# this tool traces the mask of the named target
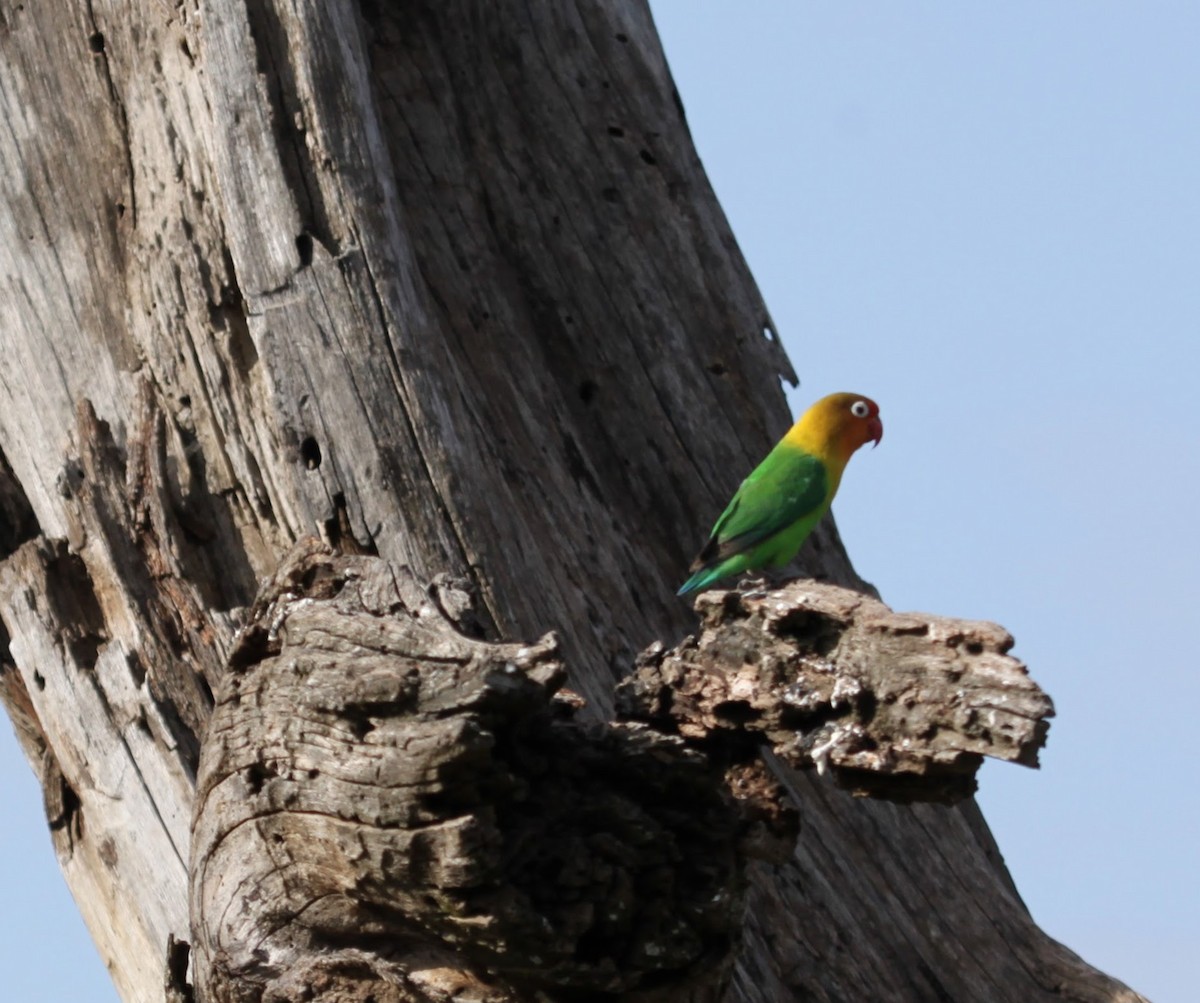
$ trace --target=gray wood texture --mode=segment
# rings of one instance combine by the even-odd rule
[[[199,997],[214,1002],[274,997],[302,971],[331,984],[331,998],[365,998],[381,983],[416,1001],[449,991],[514,1002],[537,994],[602,993],[649,1000],[719,999],[741,928],[745,883],[740,845],[748,832],[718,770],[674,737],[638,725],[603,727],[575,720],[579,702],[554,699],[566,675],[553,634],[533,644],[495,643],[463,634],[473,617],[467,596],[448,582],[428,589],[405,569],[370,556],[337,557],[317,541],[302,541],[259,597],[237,641],[205,741],[194,812],[191,916]]]
[[[696,622],[673,590],[722,503],[790,422],[778,380],[794,375],[696,156],[647,8],[621,0],[553,4],[291,0],[122,3],[112,0],[0,3],[0,326],[5,364],[0,369],[0,694],[45,788],[51,834],[69,884],[125,1001],[162,1000],[168,936],[188,941],[189,823],[202,739],[246,607],[296,539],[312,531],[344,550],[374,552],[425,581],[445,572],[474,583],[486,630],[517,644],[555,629],[587,714],[608,717],[614,684],[651,640],[673,643]],[[756,865],[730,1000],[1132,1001],[1139,998],[1043,936],[1021,906],[974,804],[953,808],[865,803],[781,766],[804,821],[792,862]],[[859,584],[828,523],[801,558],[805,570],[845,585]],[[279,1001],[322,984],[301,959]],[[167,992],[180,996],[177,954]]]
[[[647,720],[702,747],[758,737],[788,766],[828,771],[841,789],[891,800],[958,802],[976,791],[975,775],[985,756],[1035,766],[1054,708],[1020,661],[1008,654],[1014,639],[996,624],[908,613],[896,613],[871,596],[824,583],[800,581],[770,592],[747,582],[743,591],[711,591],[697,598],[701,632],[670,651],[657,643],[640,656],[637,671],[619,685],[618,709],[622,717]]]

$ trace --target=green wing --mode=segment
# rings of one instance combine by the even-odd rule
[[[698,557],[694,566],[711,565],[735,554],[742,553],[821,508],[828,500],[829,482],[825,465],[816,457],[781,442],[745,480],[714,527],[711,537]]]

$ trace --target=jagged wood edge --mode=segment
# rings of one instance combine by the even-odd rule
[[[912,613],[896,613],[874,597],[825,583],[801,579],[774,590],[713,591],[698,597],[701,631],[669,651],[659,642],[642,653],[636,673],[619,686],[618,707],[622,717],[647,721],[700,745],[741,749],[727,754],[745,759],[751,747],[747,739],[765,743],[789,766],[829,771],[840,786],[856,793],[900,801],[958,802],[976,790],[975,775],[985,756],[1035,767],[1054,707],[1020,661],[1009,654],[1014,639],[997,624]]]
[[[727,983],[742,923],[746,859],[772,853],[781,861],[794,846],[795,818],[779,807],[778,786],[744,767],[726,774],[677,738],[638,724],[604,726],[574,719],[579,700],[555,697],[566,675],[553,634],[531,644],[495,643],[478,637],[467,596],[449,579],[423,586],[408,570],[373,557],[336,555],[324,543],[302,540],[259,594],[238,637],[203,745],[193,829],[192,913],[197,991],[209,1003],[278,994],[300,977],[355,983],[388,977],[402,999],[438,999],[449,984],[491,1001],[525,998],[520,991],[639,993],[638,999],[715,998]],[[347,964],[339,952],[351,930],[356,945],[372,945],[374,962]]]

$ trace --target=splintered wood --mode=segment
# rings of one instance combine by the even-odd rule
[[[958,793],[975,755],[1030,748],[972,682],[989,658],[912,634],[856,636],[866,605],[836,629],[836,652],[803,640],[799,613],[770,622],[780,597],[700,600],[707,620],[699,642],[642,670],[685,673],[674,697],[662,679],[641,681],[663,721],[602,725],[641,648],[694,630],[694,611],[673,594],[687,560],[740,479],[791,424],[780,382],[796,375],[700,161],[647,2],[153,3],[68,1],[4,5],[0,45],[0,153],[8,184],[0,228],[5,373],[0,381],[0,697],[45,788],[48,823],[66,881],[125,1003],[188,1000],[183,942],[204,985],[244,983],[239,1003],[472,1001],[564,999],[658,997],[683,1003],[872,1000],[900,1003],[1105,1003],[1134,997],[1044,935],[1028,915],[972,802],[909,805],[845,796],[812,769],[792,770],[764,746],[891,797]],[[341,570],[273,579],[264,605],[245,611],[297,541],[309,533],[432,581],[443,572],[479,586],[475,614],[496,639],[528,639],[554,628],[561,644],[484,646],[465,620],[454,586]],[[806,544],[801,570],[847,586],[861,585],[828,519]],[[554,687],[560,656],[596,733],[572,721]],[[848,656],[885,640],[900,654],[883,680]],[[750,859],[747,906],[729,934],[743,868],[731,858]],[[200,757],[205,761],[190,863],[188,832]],[[450,654],[418,659],[415,630]],[[743,611],[716,625],[719,601]]]
[[[755,860],[786,861],[796,844],[796,804],[762,761],[765,747],[790,767],[816,766],[856,792],[898,801],[965,798],[983,754],[1033,765],[1051,705],[1007,651],[1012,639],[995,625],[893,613],[875,599],[833,586],[801,581],[771,592],[710,592],[698,600],[703,629],[673,650],[652,646],[618,694],[619,721],[608,726],[577,720],[580,698],[558,693],[567,673],[553,634],[529,645],[484,641],[469,595],[448,577],[424,586],[407,570],[373,556],[336,556],[324,543],[303,540],[261,591],[236,642],[203,745],[193,825],[191,911],[197,989],[205,1001],[288,998],[291,985],[392,986],[398,1000],[436,999],[450,990],[497,1003],[539,993],[637,993],[639,999],[704,999],[727,984],[741,933],[748,872]]]
[[[1013,638],[997,624],[895,612],[870,596],[814,581],[798,581],[774,591],[708,592],[696,601],[702,617],[701,633],[669,651],[658,643],[644,653],[634,676],[621,685],[618,706],[622,716],[644,719],[703,745],[756,737],[790,765],[831,772],[839,785],[856,793],[903,801],[958,801],[976,790],[975,774],[985,755],[1034,767],[1054,710],[1049,697],[1030,679],[1023,664],[1008,654]]]
[[[565,674],[552,634],[530,645],[492,643],[462,634],[463,594],[447,581],[427,590],[405,571],[373,557],[333,557],[316,543],[298,550],[261,595],[239,640],[206,737],[198,781],[193,837],[192,906],[198,990],[205,1001],[270,998],[297,979],[404,987],[401,999],[441,998],[427,984],[434,978],[472,987],[469,998],[507,1000],[515,987],[617,993],[663,984],[677,992],[727,966],[741,925],[743,882],[738,846],[742,828],[737,811],[704,757],[643,726],[607,727],[575,723],[568,703],[553,699]],[[388,946],[371,955],[329,950],[369,942]]]

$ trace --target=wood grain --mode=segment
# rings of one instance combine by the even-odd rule
[[[675,999],[699,984],[715,999],[740,929],[745,879],[738,849],[743,823],[717,772],[675,738],[641,727],[590,728],[575,721],[571,705],[552,700],[566,675],[552,635],[530,644],[495,643],[469,637],[445,611],[446,594],[465,612],[464,593],[422,586],[408,571],[372,557],[335,557],[326,546],[302,541],[261,594],[240,637],[205,740],[193,825],[192,918],[201,999],[220,1001],[261,997],[310,970],[313,958],[349,943],[378,945],[373,952],[417,997],[431,967],[511,1000],[536,992],[632,994],[647,999]],[[374,967],[343,970],[339,979],[355,986],[378,979]]]
[[[976,791],[975,775],[985,756],[1035,766],[1054,710],[1048,697],[1031,680],[1023,664],[1008,654],[1014,640],[995,624],[892,611],[871,596],[822,583],[801,580],[770,592],[747,583],[747,591],[712,591],[697,598],[701,632],[669,651],[657,643],[640,656],[637,671],[618,688],[618,710],[622,715],[668,727],[699,746],[742,744],[744,753],[765,739],[773,754],[792,767],[830,771],[839,788],[892,800],[958,802]]]
[[[0,514],[21,497],[0,565],[0,616],[10,642],[3,696],[44,779],[58,859],[124,1000],[161,1000],[169,936],[187,941],[187,831],[201,740],[242,619],[263,579],[304,533],[411,568],[421,582],[445,573],[474,583],[491,640],[511,644],[555,630],[588,716],[606,719],[616,682],[654,639],[669,647],[696,625],[673,591],[723,501],[790,422],[778,381],[795,376],[699,162],[645,3],[595,0],[558,4],[282,0],[128,4],[112,0],[66,0],[53,4],[0,4],[0,318],[5,349],[0,384]],[[756,866],[731,1000],[1135,1000],[1042,935],[1022,908],[976,810],[868,805],[779,767],[806,822],[793,863]],[[860,585],[827,522],[800,559],[804,571],[841,585]],[[346,944],[338,966],[379,972],[381,1000],[400,991],[364,944]],[[277,1000],[328,984],[317,960]]]

